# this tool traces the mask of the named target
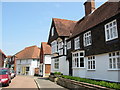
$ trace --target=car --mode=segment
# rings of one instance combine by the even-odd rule
[[[12,69],[10,71],[11,75],[11,79],[12,79],[16,76],[16,72]]]
[[[11,77],[10,70],[7,68],[0,68],[0,84],[2,85],[9,86],[9,84],[11,81]]]

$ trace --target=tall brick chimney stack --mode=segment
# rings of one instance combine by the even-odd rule
[[[84,3],[85,9],[85,16],[89,15],[91,12],[95,10],[95,0],[88,0]]]

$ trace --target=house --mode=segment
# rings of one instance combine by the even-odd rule
[[[2,51],[0,48],[0,67],[3,67],[4,65],[4,61],[6,57],[6,56]]]
[[[35,71],[35,68],[38,68],[39,66],[40,50],[40,48],[36,46],[29,46],[31,47],[27,47],[19,52],[15,54],[16,58],[15,64],[16,66],[16,73],[20,75],[34,75]]]
[[[93,0],[88,0],[88,1],[84,3],[85,7],[85,16],[77,22],[74,28],[71,36],[67,41],[67,58],[70,62],[70,65],[69,65],[71,68],[70,76],[71,75],[84,78],[88,78],[92,79],[103,80],[114,82],[120,82],[120,76],[119,78],[120,72],[120,1],[116,2],[112,2],[108,1],[106,2],[102,5],[99,8],[95,9],[95,1]]]
[[[76,21],[67,20],[63,19],[54,18],[53,17],[52,22],[49,34],[48,43],[51,47],[52,49],[52,53],[51,68],[51,73],[58,72],[60,72],[64,74],[65,75],[69,75],[69,62],[70,61],[66,60],[66,54],[67,56],[66,52],[66,48],[67,48],[66,44],[66,40],[68,39],[72,32],[72,30],[76,22]]]
[[[15,68],[14,61],[15,63],[15,56],[9,56],[11,55],[7,56],[5,60],[4,61],[4,68],[8,68],[13,69]]]
[[[41,45],[40,58],[40,76],[44,76],[42,77],[50,75],[51,65],[51,49],[50,44],[49,46],[47,42],[42,42]]]

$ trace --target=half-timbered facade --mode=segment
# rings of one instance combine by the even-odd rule
[[[49,35],[48,43],[51,45],[52,53],[51,69],[51,73],[58,72],[60,72],[64,74],[64,75],[68,75],[69,73],[69,62],[66,58],[67,53],[66,55],[67,46],[66,41],[68,39],[72,32],[72,30],[76,22],[77,21],[74,21],[62,19],[53,18],[52,21],[52,22]]]
[[[70,66],[69,71],[70,69],[70,73],[69,74],[74,76],[86,78],[94,79],[111,81],[116,82],[120,82],[120,77],[119,79],[120,71],[120,1],[116,2],[109,2],[109,1],[100,6],[99,8],[95,9],[95,5],[94,0],[88,0],[92,2],[85,2],[85,11],[86,15],[80,20],[77,22],[73,30],[72,36],[67,40],[67,58],[70,62],[69,64]]]

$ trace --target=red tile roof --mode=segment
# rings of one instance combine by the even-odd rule
[[[56,29],[57,32],[59,36],[70,36],[70,34],[71,34],[74,27],[77,21],[68,20],[64,19],[53,18],[53,21],[55,25]]]
[[[41,44],[42,48],[40,49],[43,49],[43,53],[46,54],[51,54],[51,49],[50,45],[46,42],[42,42]]]
[[[15,54],[18,60],[19,59],[39,59],[40,53],[40,48],[36,46],[29,46],[31,47],[27,47],[21,51],[16,54]]]
[[[82,32],[83,32],[97,25],[110,18],[118,14],[119,12],[120,14],[120,2],[109,2],[109,1],[105,3],[94,11],[94,12],[85,17],[84,17],[80,20],[79,20],[75,26],[75,27],[72,34],[74,34],[70,37],[73,37],[77,35]]]

